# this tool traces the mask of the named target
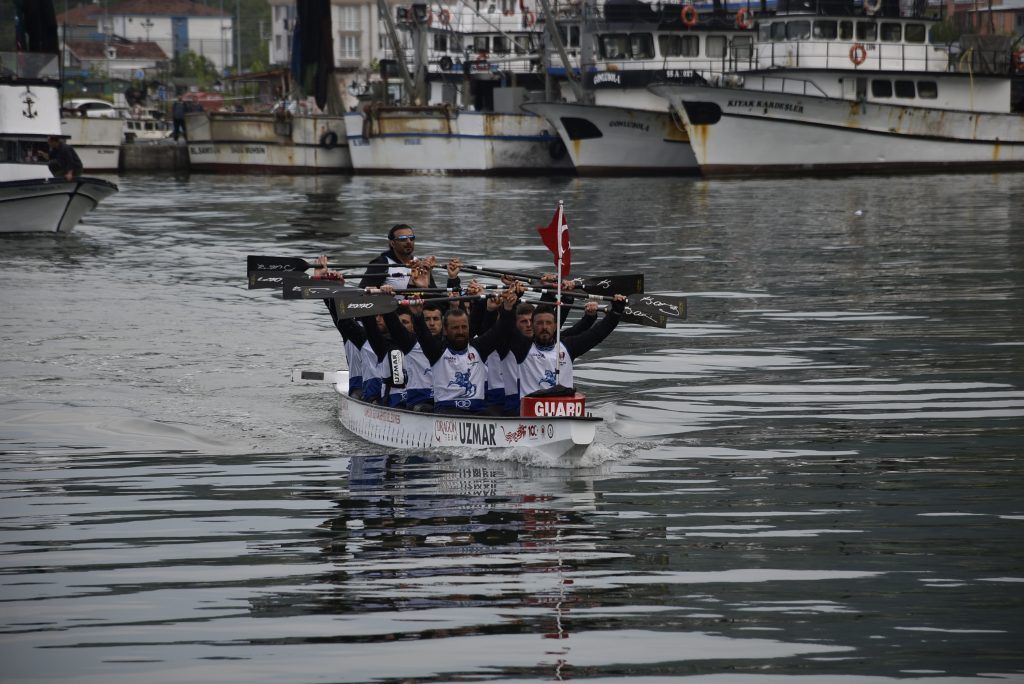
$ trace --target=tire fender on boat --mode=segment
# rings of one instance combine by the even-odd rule
[[[687,4],[681,9],[680,16],[682,22],[687,28],[691,28],[697,24],[698,20],[698,14],[696,9],[693,5]]]
[[[881,8],[882,4],[882,0],[864,0],[863,5],[865,10],[868,15],[873,15],[878,12]]]
[[[752,13],[747,8],[743,7],[737,11],[735,18],[736,26],[741,29],[748,29],[752,27],[754,22]]]
[[[526,8],[524,15],[523,21],[524,27],[530,28],[534,26],[536,22],[536,16],[532,10]]]
[[[338,143],[338,135],[333,131],[328,130],[320,136],[319,142],[320,146],[329,150],[335,148]]]
[[[867,50],[865,46],[859,42],[850,47],[849,56],[850,60],[854,65],[858,66],[864,63],[867,57]]]

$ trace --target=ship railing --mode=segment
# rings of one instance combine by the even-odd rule
[[[0,82],[6,81],[27,80],[33,81],[60,80],[60,72],[59,55],[50,53],[0,51]]]
[[[783,93],[827,98],[829,97],[815,82],[805,79],[764,75],[752,75],[746,74],[742,76],[745,89],[769,92]],[[727,79],[724,85],[730,85]]]
[[[782,68],[798,68],[866,71],[920,72],[942,72],[950,70],[951,60],[948,49],[932,44],[913,44],[874,42],[794,40],[756,43],[752,59],[755,68],[761,69]]]

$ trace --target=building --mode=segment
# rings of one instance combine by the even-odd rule
[[[164,68],[168,56],[156,42],[113,41],[108,43],[97,41],[69,40],[65,44],[64,59],[65,73],[69,75],[77,73],[82,78],[103,75],[113,79],[130,80],[142,80],[147,72]]]
[[[106,45],[118,42],[155,43],[167,57],[173,58],[190,51],[209,59],[221,74],[234,67],[236,46],[234,35],[235,27],[232,15],[218,9],[187,0],[129,0],[122,2],[112,0],[108,3],[83,6],[58,15],[58,24],[66,28],[68,41],[91,41]]]
[[[953,17],[957,24],[966,31],[983,35],[996,34],[1024,36],[1024,0],[947,0],[946,10],[948,16]]]

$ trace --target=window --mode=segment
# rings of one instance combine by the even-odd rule
[[[726,56],[727,52],[727,39],[723,36],[708,36],[706,39],[706,56],[710,58],[722,58]]]
[[[684,36],[676,35],[667,35],[663,34],[658,36],[659,48],[662,57],[695,57],[699,55],[699,37],[688,35]]]
[[[786,34],[786,26],[785,22],[776,22],[771,25],[771,40],[775,42],[784,41]]]
[[[919,81],[917,84],[917,94],[919,98],[926,99],[937,99],[937,82],[933,81]]]
[[[909,23],[905,26],[904,33],[904,38],[907,43],[924,43],[926,36],[925,26],[922,24],[917,24]]]
[[[361,31],[360,7],[356,6],[341,6],[337,7],[339,15],[339,30],[346,31]]]
[[[508,54],[509,50],[507,39],[503,36],[494,36],[492,39],[492,51],[496,54]]]
[[[856,29],[856,36],[857,40],[862,41],[876,42],[877,38],[877,24],[874,22],[857,22]]]
[[[888,98],[892,97],[892,83],[888,80],[881,80],[877,79],[871,81],[871,86],[872,96],[876,98]]]
[[[902,38],[902,28],[901,24],[892,22],[883,22],[881,25],[881,40],[884,42],[901,42]]]
[[[811,25],[810,21],[802,20],[786,22],[786,36],[787,40],[805,40],[810,38]]]
[[[654,59],[654,53],[653,40],[651,34],[643,33],[645,34],[630,34],[630,48],[632,59]]]
[[[848,20],[839,21],[839,39],[841,40],[848,41],[853,39],[853,22]]]
[[[490,47],[489,42],[489,36],[473,36],[473,51],[478,53],[485,52],[489,52]]]
[[[579,48],[580,44],[580,26],[567,26],[563,24],[558,24],[558,32],[561,39],[567,48]]]
[[[758,42],[769,42],[771,39],[771,24],[763,23],[758,25]]]
[[[733,57],[739,60],[748,60],[752,58],[753,52],[752,46],[753,42],[752,37],[748,35],[737,36],[732,39],[731,47]]]
[[[813,27],[813,38],[820,40],[833,40],[837,38],[838,33],[837,22],[835,21],[815,21]]]
[[[282,36],[279,34],[275,36],[275,50],[279,52],[281,49],[282,42],[281,40]]]
[[[360,34],[342,34],[339,34],[339,45],[340,57],[343,59],[361,59],[360,44]]]
[[[895,97],[906,98],[915,98],[915,84],[913,81],[905,80],[896,80],[894,86]]]
[[[627,36],[623,34],[610,34],[600,36],[601,56],[607,59],[626,59],[628,47]]]
[[[448,35],[444,33],[432,33],[433,39],[433,48],[435,51],[446,52],[448,51],[447,39]]]

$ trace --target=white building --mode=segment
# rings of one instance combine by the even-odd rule
[[[154,42],[171,58],[190,51],[209,59],[220,72],[235,66],[236,44],[234,38],[234,23],[231,15],[218,9],[187,0],[129,0],[83,6],[58,15],[58,24],[67,25],[70,39],[103,41],[109,35],[135,42]]]

